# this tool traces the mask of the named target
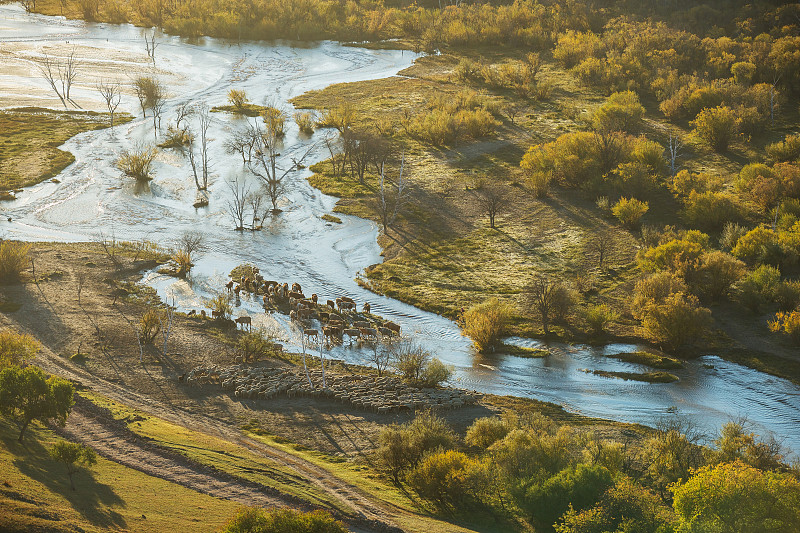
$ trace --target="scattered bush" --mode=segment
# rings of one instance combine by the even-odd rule
[[[604,304],[590,306],[586,311],[585,317],[590,333],[593,335],[598,335],[604,332],[609,323],[613,322],[617,316],[615,312],[611,308]]]
[[[283,137],[285,134],[285,113],[281,110],[275,107],[270,106],[266,106],[262,112],[261,116],[264,122],[267,132],[277,138]]]
[[[189,145],[192,141],[193,137],[189,131],[185,129],[179,129],[170,124],[167,129],[167,131],[163,142],[158,145],[159,148],[178,148]]]
[[[670,296],[677,293],[684,293],[689,292],[684,281],[672,272],[664,271],[652,275],[637,282],[634,289],[634,295],[631,307],[632,315],[636,318],[641,320],[645,315],[647,309],[652,306],[658,306]]]
[[[729,108],[724,106],[712,108],[705,108],[700,112],[692,123],[695,133],[709,145],[715,152],[722,152],[726,150],[730,142],[736,133],[736,113]]]
[[[161,331],[161,323],[162,317],[160,311],[154,308],[150,308],[141,316],[140,321],[139,335],[143,343],[148,344],[153,343],[156,337]]]
[[[730,255],[717,249],[701,254],[698,267],[691,273],[688,280],[694,293],[708,301],[717,301],[727,295],[731,287],[741,279],[746,270],[744,263]]]
[[[16,332],[10,329],[2,329],[0,332],[0,369],[11,366],[20,366],[30,359],[34,357],[40,346],[36,339],[29,335]]]
[[[728,222],[724,226],[719,238],[720,246],[726,251],[732,251],[738,242],[740,238],[748,232],[747,228],[733,222]]]
[[[677,348],[684,344],[692,342],[703,336],[706,332],[711,321],[711,314],[708,309],[700,306],[696,296],[680,293],[676,293],[665,298],[661,304],[650,306],[645,309],[642,325],[651,337],[658,341],[668,350]]]
[[[508,423],[499,417],[483,417],[475,420],[467,430],[465,440],[467,444],[485,449],[506,436],[510,429]]]
[[[433,453],[425,457],[407,476],[407,480],[412,489],[420,496],[433,503],[440,511],[450,511],[461,508],[474,499],[480,488],[473,485],[470,472],[475,470],[476,462],[461,452],[449,450]]]
[[[784,281],[776,287],[774,299],[777,304],[780,311],[788,312],[797,309],[800,304],[800,281]]]
[[[548,197],[550,186],[552,179],[552,173],[543,171],[530,172],[527,178],[527,182],[534,196],[538,199],[542,199]]]
[[[314,133],[315,124],[317,121],[315,114],[312,112],[295,112],[294,117],[295,121],[299,128],[301,132],[305,134],[310,135]]]
[[[692,192],[684,202],[683,218],[692,226],[706,230],[717,231],[722,229],[726,223],[740,219],[740,210],[733,195],[726,193],[709,191],[704,193]]]
[[[504,332],[505,327],[511,315],[511,308],[494,297],[487,301],[469,308],[462,317],[462,333],[472,339],[477,349],[481,352],[486,352],[494,349]]]
[[[124,151],[116,163],[116,166],[126,174],[140,181],[148,181],[153,179],[150,174],[152,164],[158,153],[157,147],[138,146],[128,150]]]
[[[237,339],[235,353],[237,358],[241,358],[242,362],[253,362],[271,356],[274,352],[275,347],[272,341],[259,332],[253,333],[249,332],[243,334]]]
[[[59,440],[53,444],[49,451],[50,455],[54,460],[65,464],[70,483],[71,489],[76,490],[73,477],[83,466],[89,467],[94,465],[97,461],[96,454],[93,449],[82,444]]]
[[[236,111],[240,111],[246,107],[249,103],[248,99],[244,90],[230,89],[227,96],[229,102],[233,107]]]
[[[672,193],[681,198],[687,198],[694,192],[698,193],[719,192],[724,188],[724,182],[720,176],[703,173],[694,173],[684,169],[678,172],[671,180],[669,187]]]
[[[622,131],[631,133],[635,133],[641,127],[641,123],[644,112],[644,108],[640,103],[638,95],[633,91],[612,93],[607,100],[592,116],[592,125],[596,130],[608,132],[615,131]]]
[[[3,241],[0,244],[0,282],[5,283],[13,283],[19,281],[23,272],[29,265],[28,255],[31,248],[31,244],[9,241]]]
[[[217,295],[212,299],[207,301],[206,304],[215,314],[224,319],[229,319],[233,310],[232,303],[231,304],[232,298],[229,294],[222,293]]]
[[[756,313],[762,304],[773,301],[777,293],[781,278],[780,272],[776,267],[769,265],[761,265],[753,271],[747,274],[738,286],[736,296],[738,301]]]
[[[279,509],[267,510],[256,507],[247,507],[239,510],[226,524],[222,529],[222,533],[284,533],[288,532],[297,533],[347,533],[348,529],[340,522],[334,519],[328,512],[320,510],[305,512],[298,511],[291,509]]]
[[[628,199],[623,197],[616,203],[612,209],[614,215],[621,223],[630,228],[637,228],[640,224],[640,220],[649,209],[649,202],[643,202],[633,198]]]
[[[795,134],[793,135],[787,135],[784,140],[766,146],[766,152],[772,159],[778,162],[791,161],[797,160],[800,156],[800,134]]]
[[[751,531],[769,531],[775,533],[790,533],[795,531],[800,520],[800,481],[790,473],[765,472],[737,461],[713,466],[706,466],[699,469],[684,484],[675,484],[671,489],[674,496],[674,508],[679,518],[678,531],[718,531],[728,533]]]
[[[792,341],[797,344],[800,344],[800,311],[784,312],[781,311],[776,314],[773,320],[768,323],[770,331],[783,333],[789,336]]]

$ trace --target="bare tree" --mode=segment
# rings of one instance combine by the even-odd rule
[[[403,177],[404,171],[404,153],[401,157],[401,162],[397,182],[386,184],[385,171],[385,167],[382,163],[380,170],[380,178],[378,196],[378,207],[383,227],[384,234],[388,233],[388,228],[392,225],[410,197],[407,182]]]
[[[54,59],[45,54],[44,58],[38,62],[38,66],[41,73],[61,101],[65,108],[68,108],[68,103],[72,103],[74,107],[80,107],[71,100],[70,93],[71,87],[77,75],[79,65],[73,48],[69,56],[62,60]]]
[[[117,270],[121,270],[123,266],[121,258],[119,255],[118,245],[113,233],[109,238],[101,231],[100,231],[94,241],[101,246],[109,259]]]
[[[367,169],[370,163],[374,159],[376,147],[376,140],[375,136],[366,132],[358,132],[351,130],[346,130],[342,134],[344,153],[350,167],[351,177],[357,177],[360,185],[364,185],[364,177]]]
[[[250,188],[240,182],[239,179],[228,180],[228,187],[232,196],[228,201],[228,212],[234,221],[236,230],[241,232],[244,228],[244,221],[246,213]]]
[[[176,128],[181,131],[181,124],[194,114],[195,110],[193,106],[190,102],[184,102],[177,107],[176,112]]]
[[[261,228],[261,221],[265,218],[267,210],[264,200],[265,196],[263,191],[255,191],[248,194],[247,199],[247,203],[251,213],[251,230],[256,230]]]
[[[681,156],[684,147],[684,143],[681,137],[671,131],[669,135],[667,150],[672,178],[676,175],[678,168],[678,160]]]
[[[120,85],[115,82],[107,82],[102,79],[97,83],[97,88],[105,101],[110,115],[110,127],[113,128],[114,124],[114,114],[121,101],[121,94]]]
[[[337,148],[337,137],[328,134],[323,140],[330,154],[330,159],[332,166],[333,177],[337,177],[342,173],[344,164],[344,156],[340,157],[340,152]]]
[[[495,184],[482,184],[474,190],[475,197],[475,201],[481,212],[489,218],[490,228],[496,228],[496,218],[499,213],[507,207],[510,202],[508,191],[502,186]]]
[[[161,99],[165,98],[166,92],[160,81],[153,77],[145,76],[139,76],[133,80],[132,87],[138,99],[144,116],[146,116],[146,110],[153,108],[154,103]]]
[[[598,268],[602,271],[604,269],[604,265],[613,248],[614,238],[612,234],[606,231],[600,231],[593,234],[587,244],[587,251],[596,255]]]
[[[281,140],[277,131],[269,127],[264,131],[255,123],[250,131],[254,141],[254,147],[252,160],[248,165],[249,171],[262,180],[265,191],[271,201],[273,214],[281,211],[276,204],[286,189],[286,177],[293,171],[300,167],[305,159],[313,149],[313,146],[309,147],[301,157],[292,159],[292,164],[285,169],[278,166],[277,160],[280,155],[279,151]]]
[[[394,359],[395,345],[397,341],[387,337],[369,340],[364,343],[367,349],[366,356],[369,362],[373,363],[378,373],[378,377],[382,376]]]
[[[526,286],[525,291],[527,295],[527,301],[529,305],[533,306],[541,321],[545,334],[549,334],[549,326],[554,319],[563,319],[569,311],[572,304],[572,297],[568,290],[560,283],[555,281],[551,281],[543,277],[538,277]]]
[[[166,358],[169,339],[173,330],[175,310],[174,303],[174,298],[172,304],[173,305],[167,305],[163,313],[159,314],[158,319],[163,340],[162,351],[162,356]]]
[[[149,38],[145,32],[144,36],[144,40],[146,49],[146,53],[153,63],[155,63],[155,51],[159,44],[155,42],[155,30]]]
[[[210,115],[208,106],[204,102],[195,107],[192,113],[197,115],[199,119],[199,139],[186,127],[188,146],[188,156],[197,188],[199,190],[207,190],[208,186],[209,170],[210,165],[208,144],[210,140],[208,136],[208,131],[210,124]],[[199,149],[199,162],[197,152],[195,151],[197,146]]]
[[[154,135],[157,139],[157,133],[161,126],[161,118],[166,101],[166,90],[164,86],[160,81],[156,80],[154,84],[153,89],[149,97],[149,104],[153,114]]]
[[[254,132],[252,124],[248,123],[247,127],[243,129],[235,129],[231,134],[224,144],[225,149],[227,154],[240,154],[243,160],[243,164],[248,164],[251,160],[253,151],[257,142],[257,133]]]

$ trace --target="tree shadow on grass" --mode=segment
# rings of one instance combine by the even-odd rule
[[[64,465],[51,459],[48,450],[39,439],[40,433],[30,429],[22,445],[13,438],[9,438],[9,433],[4,430],[2,436],[6,447],[15,458],[13,464],[21,473],[42,484],[53,493],[58,494],[65,498],[82,517],[96,526],[108,529],[126,528],[127,524],[123,516],[111,508],[114,507],[126,507],[125,502],[114,491],[112,487],[98,481],[91,469],[83,469],[74,475],[76,490],[71,490]]]

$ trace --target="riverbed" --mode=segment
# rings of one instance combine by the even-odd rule
[[[57,177],[59,183],[46,182],[21,192],[16,201],[3,204],[0,232],[4,238],[46,241],[84,241],[97,239],[100,234],[122,240],[149,240],[168,247],[186,231],[202,230],[208,249],[196,262],[188,282],[150,272],[143,279],[157,290],[163,299],[184,310],[204,308],[204,301],[222,289],[232,268],[246,262],[257,264],[266,278],[302,284],[305,293],[318,293],[323,300],[345,295],[370,304],[373,312],[401,324],[404,332],[454,368],[452,385],[482,392],[530,397],[563,405],[565,409],[585,415],[653,425],[663,418],[683,416],[710,434],[731,419],[747,418],[754,432],[774,434],[796,453],[800,451],[800,386],[710,355],[688,362],[684,368],[673,371],[681,380],[671,384],[653,384],[600,377],[584,370],[645,371],[641,366],[605,357],[609,353],[638,350],[640,346],[615,344],[602,347],[561,344],[544,345],[536,340],[513,339],[518,344],[548,348],[552,355],[539,359],[477,355],[452,321],[362,289],[355,280],[366,267],[381,261],[375,223],[346,215],[338,225],[321,219],[333,210],[336,201],[307,184],[308,170],[291,172],[287,192],[280,201],[281,213],[264,219],[261,232],[236,232],[228,208],[230,180],[237,179],[255,191],[260,184],[243,166],[240,155],[226,153],[222,142],[248,119],[214,112],[209,133],[212,164],[208,207],[194,209],[196,191],[188,161],[180,151],[162,150],[153,168],[154,180],[142,190],[113,166],[122,150],[155,140],[151,118],[142,118],[136,97],[128,90],[119,109],[138,116],[134,121],[112,129],[79,134],[61,148],[74,154],[77,161]],[[33,60],[69,48],[85,60],[74,89],[75,100],[84,108],[102,110],[102,101],[94,86],[101,77],[127,83],[134,74],[156,75],[168,86],[169,96],[162,126],[174,121],[176,108],[184,102],[225,105],[230,88],[243,89],[253,103],[277,105],[293,114],[289,98],[333,83],[390,77],[411,64],[417,56],[409,51],[370,50],[326,42],[300,46],[295,43],[239,43],[207,38],[189,40],[158,34],[155,63],[146,56],[142,29],[127,25],[93,24],[25,13],[19,6],[0,5],[0,107],[43,105],[58,108],[58,102],[38,75]],[[284,315],[264,313],[260,301],[243,296],[234,314],[252,316],[255,325],[285,342],[298,344],[300,337]],[[329,155],[321,139],[331,131],[319,130],[311,136],[302,135],[290,117],[281,153],[281,166],[310,150],[308,162],[325,159]],[[328,356],[354,362],[367,363],[366,353],[346,343],[329,351]]]

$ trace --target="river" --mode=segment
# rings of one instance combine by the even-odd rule
[[[210,129],[212,172],[208,208],[194,209],[195,189],[188,162],[177,151],[163,150],[153,168],[154,179],[147,190],[139,190],[113,166],[120,152],[134,144],[153,142],[152,121],[138,116],[133,122],[107,130],[79,134],[61,148],[74,154],[77,161],[58,176],[59,183],[46,182],[23,191],[16,201],[4,204],[0,231],[4,238],[69,242],[95,240],[100,232],[125,240],[147,239],[168,246],[185,231],[201,229],[209,249],[197,261],[188,282],[150,272],[143,279],[181,310],[197,309],[227,281],[230,269],[244,262],[255,263],[267,278],[300,283],[307,294],[316,292],[324,299],[345,295],[372,305],[372,312],[402,324],[403,331],[454,368],[452,385],[482,392],[522,396],[553,402],[583,415],[652,425],[662,418],[682,416],[710,434],[731,419],[746,418],[755,433],[776,435],[796,455],[800,450],[800,386],[710,355],[688,362],[683,369],[673,371],[681,381],[669,384],[651,384],[606,378],[583,371],[587,369],[643,371],[643,367],[604,357],[608,353],[637,350],[639,346],[614,344],[603,347],[560,344],[548,345],[551,355],[541,359],[476,355],[452,321],[362,289],[353,281],[364,268],[381,261],[375,223],[344,215],[341,224],[326,223],[321,216],[332,211],[337,199],[322,194],[307,183],[308,169],[291,173],[287,195],[281,200],[282,214],[267,219],[261,232],[235,232],[227,208],[229,179],[238,178],[255,189],[257,182],[244,170],[240,156],[226,154],[222,145],[232,129],[244,125],[242,118],[214,112]],[[70,46],[87,55],[87,67],[80,73],[73,94],[84,105],[101,109],[93,78],[101,71],[112,77],[124,71],[152,71],[167,82],[170,96],[164,115],[164,126],[174,119],[176,107],[185,102],[204,102],[211,106],[225,104],[230,88],[244,89],[253,103],[273,102],[292,112],[289,98],[333,83],[390,77],[411,64],[417,55],[406,51],[368,50],[327,42],[298,46],[287,43],[234,43],[208,38],[189,40],[159,34],[155,66],[147,66],[142,29],[127,25],[94,24],[28,14],[17,6],[0,5],[0,52],[10,53],[22,66],[56,46]],[[0,107],[11,107],[27,94],[47,95],[46,84],[35,76],[0,75]],[[289,119],[282,155],[284,162],[312,148],[310,161],[327,158],[320,130],[310,137],[301,135],[293,121]],[[244,298],[234,313],[253,315],[255,324],[290,343],[297,340],[285,316],[264,314],[258,302]],[[345,346],[333,349],[331,356],[353,362],[367,362],[363,351]],[[131,93],[125,95],[120,109],[136,115],[139,104]],[[517,338],[518,343],[540,346],[539,342]]]

